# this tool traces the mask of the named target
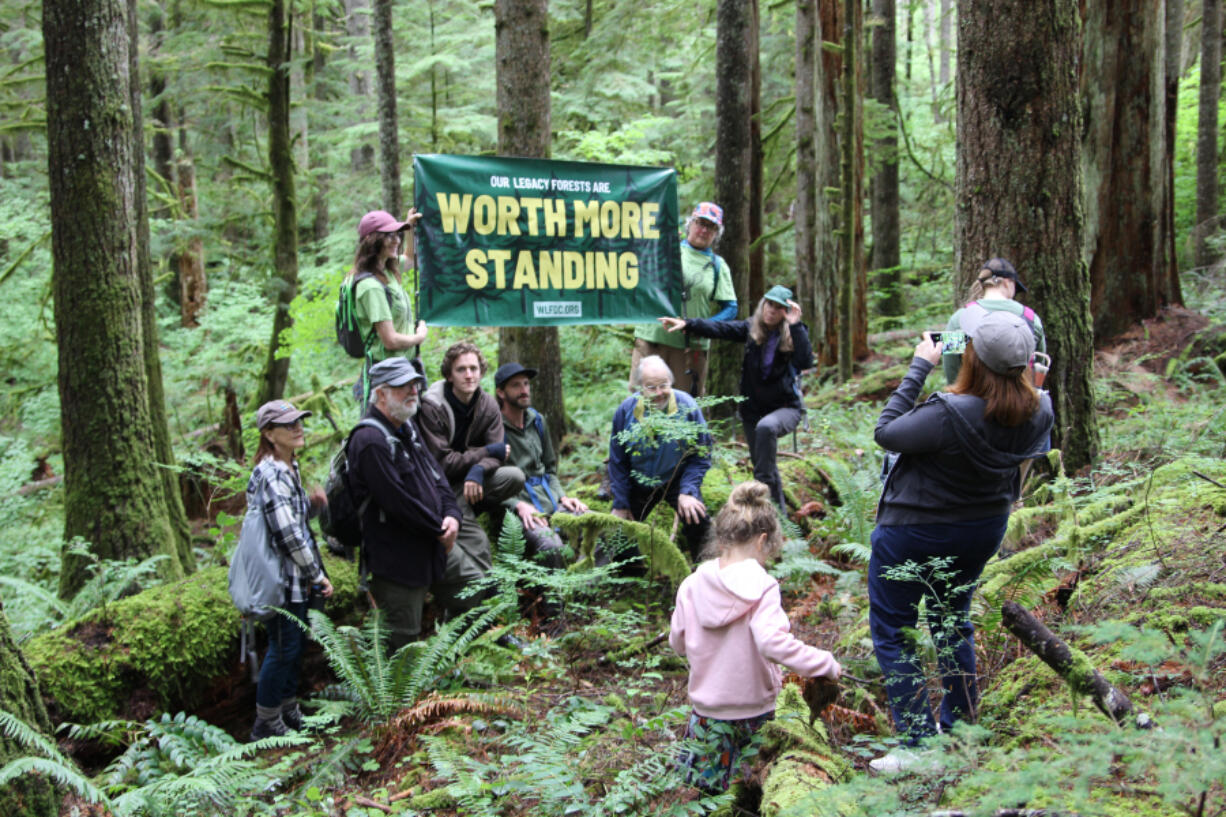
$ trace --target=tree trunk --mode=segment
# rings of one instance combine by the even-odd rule
[[[1194,265],[1199,268],[1209,265],[1214,259],[1214,254],[1208,247],[1207,239],[1215,232],[1217,225],[1217,172],[1217,145],[1218,109],[1221,89],[1221,56],[1222,10],[1221,0],[1202,0],[1202,34],[1197,147],[1196,224],[1193,232],[1194,248]]]
[[[499,154],[547,159],[551,152],[551,64],[547,0],[495,0],[498,131]],[[557,327],[505,327],[500,330],[499,363],[517,361],[539,370],[533,384],[533,403],[550,421],[547,425],[556,450],[569,425],[564,401],[559,333]]]
[[[823,365],[833,365],[836,361],[838,345],[837,296],[839,291],[840,243],[836,228],[835,213],[826,191],[839,189],[840,183],[840,154],[836,125],[839,111],[838,92],[843,62],[841,53],[820,49],[818,62],[816,151],[818,160],[818,187],[815,304],[811,335],[818,360]],[[842,5],[840,0],[818,0],[819,41],[837,43],[842,38]]]
[[[180,287],[181,326],[188,328],[198,327],[199,314],[205,305],[207,293],[207,281],[203,259],[203,239],[197,236],[190,239],[185,249],[176,254]],[[195,222],[198,218],[198,204],[194,165],[188,155],[179,160],[177,174],[178,184],[177,195],[183,210],[183,218]]]
[[[743,0],[717,0],[717,36],[715,45],[716,109],[715,185],[717,202],[724,208],[724,231],[716,250],[729,264],[738,302],[749,306],[750,172],[752,141],[750,129],[752,82],[752,56],[750,52],[753,8]],[[736,394],[741,366],[742,349],[735,344],[714,343],[709,351],[709,375],[706,394]],[[713,407],[711,414],[717,417],[731,417],[730,403]]]
[[[747,34],[747,51],[750,61],[750,77],[749,100],[750,114],[749,127],[750,133],[748,239],[752,248],[749,253],[747,310],[751,311],[766,291],[765,278],[765,243],[758,241],[764,230],[764,163],[761,122],[762,106],[761,102],[760,25],[759,0],[750,0],[750,25]]]
[[[939,4],[938,37],[939,47],[938,64],[938,79],[940,92],[942,96],[951,79],[951,55],[953,51],[952,30],[953,5],[951,0],[940,0]],[[941,121],[945,120],[942,114]]]
[[[1185,12],[1185,0],[1165,0],[1165,63],[1164,67],[1166,108],[1165,113],[1165,153],[1166,185],[1172,199],[1174,194],[1176,127],[1178,112],[1178,95],[1182,59],[1183,23]],[[1169,206],[1164,211],[1164,236],[1168,246],[1164,251],[1173,261],[1170,271],[1170,280],[1165,284],[1173,302],[1182,304],[1182,297],[1178,261],[1174,206]]]
[[[60,596],[69,597],[84,583],[91,560],[168,555],[160,568],[166,576],[183,575],[160,462],[164,462],[151,416],[150,359],[156,360],[156,342],[148,349],[148,337],[156,338],[156,327],[143,326],[140,231],[135,221],[143,217],[140,138],[133,115],[133,49],[126,6],[119,0],[51,0],[42,6],[47,88],[47,128],[53,259],[52,284],[58,348],[58,370],[65,485],[65,541],[80,537],[90,544],[89,554],[66,549],[60,580]]]
[[[133,116],[131,133],[133,164],[132,176],[135,186],[133,215],[136,233],[135,258],[141,297],[141,318],[142,340],[149,406],[149,415],[159,477],[174,538],[173,544],[179,567],[170,571],[170,575],[179,575],[179,568],[188,572],[196,569],[190,529],[176,474],[173,469],[175,460],[166,417],[156,305],[156,297],[149,251],[149,230],[144,153],[144,138],[138,62],[138,0],[127,0],[129,47],[129,98]]]
[[[958,5],[957,146],[955,244],[956,292],[963,293],[982,262],[991,256],[1004,256],[1013,262],[1029,285],[1033,304],[1044,321],[1053,368],[1047,379],[1056,412],[1055,438],[1071,471],[1092,462],[1098,445],[1092,386],[1093,342],[1090,317],[1088,269],[1081,257],[1083,226],[1080,197],[1080,127],[1076,74],[1080,43],[1077,0],[1005,0],[990,4],[961,0]]]
[[[850,381],[853,371],[853,326],[855,309],[856,257],[855,223],[856,195],[855,171],[857,162],[856,99],[858,93],[856,8],[856,0],[845,0],[844,8],[842,125],[841,134],[841,182],[840,186],[842,213],[840,228],[842,237],[838,317],[838,375],[841,382]]]
[[[373,20],[379,124],[379,157],[383,208],[401,219],[404,212],[400,181],[398,132],[393,35],[393,0],[373,0]]]
[[[160,4],[154,3],[149,18],[149,50],[151,58],[149,72],[149,93],[153,100],[152,149],[154,170],[159,178],[163,203],[159,203],[151,213],[154,218],[166,219],[173,217],[169,201],[173,195],[175,187],[173,148],[173,116],[169,99],[166,94],[167,88],[166,76],[156,63],[156,58],[162,50],[165,31],[165,14]]]
[[[260,390],[259,403],[283,397],[286,386],[290,361],[288,357],[278,358],[279,340],[282,332],[292,326],[290,305],[296,295],[298,281],[297,214],[293,159],[290,141],[290,83],[289,64],[291,53],[292,31],[286,12],[285,0],[272,0],[269,12],[269,40],[268,63],[270,68],[268,98],[269,138],[268,145],[273,197],[274,223],[274,282],[275,311],[263,383]]]
[[[6,616],[0,603],[0,709],[11,714],[50,739],[53,735],[53,729],[42,700],[37,682],[13,637]],[[0,812],[11,817],[57,817],[63,793],[57,789],[42,775],[32,774],[0,788]],[[0,767],[16,758],[31,754],[15,742],[0,735]]]
[[[346,34],[352,42],[363,40],[370,36],[370,7],[369,0],[345,0],[346,24]],[[350,95],[358,101],[354,114],[356,121],[366,121],[368,114],[368,99],[370,92],[369,76],[365,70],[360,68],[350,73],[348,82]],[[367,143],[351,149],[350,154],[350,162],[351,170],[356,173],[364,171],[370,167],[373,157],[373,148]],[[356,47],[350,45],[349,58],[356,61],[357,57]]]
[[[899,316],[904,314],[904,308],[900,270],[899,173],[897,154],[897,119],[898,107],[894,91],[896,54],[895,45],[896,17],[894,0],[873,0],[872,12],[877,22],[872,34],[871,96],[893,113],[888,136],[877,141],[876,150],[880,158],[880,168],[870,183],[872,236],[872,258],[870,266],[875,270],[874,287],[878,296],[878,308],[883,316]]]
[[[1087,4],[1083,26],[1081,90],[1085,120],[1082,161],[1084,183],[1085,257],[1089,266],[1094,335],[1101,340],[1118,334],[1141,319],[1155,316],[1160,307],[1174,300],[1170,287],[1175,261],[1166,231],[1174,210],[1166,163],[1164,8],[1147,0],[1121,0],[1109,9],[1103,4]]]
[[[932,117],[935,124],[940,124],[945,121],[940,109],[938,94],[939,90],[937,62],[934,55],[933,36],[934,23],[932,5],[937,0],[921,0],[923,8],[923,18],[924,42],[928,65],[929,73]]]
[[[818,189],[816,139],[816,78],[818,45],[817,0],[796,0],[796,55],[795,59],[796,129],[796,205],[793,213],[796,277],[796,297],[806,321],[816,333],[817,325],[816,293],[817,277],[816,250]]]

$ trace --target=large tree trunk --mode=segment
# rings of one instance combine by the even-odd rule
[[[818,190],[816,139],[816,79],[818,44],[817,0],[796,0],[796,55],[795,59],[796,129],[796,179],[797,195],[793,218],[795,238],[796,296],[806,320],[816,335],[818,314],[816,293],[817,277],[816,251]]]
[[[133,216],[136,230],[135,257],[140,289],[142,341],[149,403],[149,416],[160,480],[167,508],[168,520],[174,533],[174,547],[181,569],[190,572],[196,568],[190,530],[174,464],[174,453],[167,422],[160,353],[160,343],[157,320],[156,297],[149,251],[150,238],[148,221],[141,97],[138,63],[138,0],[127,0],[129,43],[129,96],[133,117],[131,134],[133,163],[133,179],[135,187]]]
[[[879,169],[870,182],[872,237],[871,268],[876,271],[874,282],[880,313],[887,316],[901,316],[904,308],[900,270],[899,173],[897,154],[897,122],[895,118],[891,123],[888,135],[877,141],[876,150],[881,159]],[[872,12],[876,20],[872,35],[871,81],[870,95],[897,116],[898,106],[894,91],[896,54],[896,17],[894,0],[873,0]]]
[[[1088,4],[1085,11],[1081,85],[1085,119],[1082,164],[1084,181],[1085,257],[1089,265],[1094,333],[1100,339],[1116,335],[1140,319],[1155,316],[1160,307],[1178,298],[1171,290],[1175,262],[1168,234],[1173,205],[1166,154],[1164,7],[1149,0],[1121,0],[1108,8],[1103,4]]]
[[[269,42],[268,63],[270,68],[268,98],[269,140],[268,144],[273,194],[274,228],[274,260],[275,312],[264,377],[259,398],[260,403],[282,397],[286,388],[290,359],[277,357],[281,333],[292,325],[290,305],[296,295],[298,282],[297,213],[293,159],[290,141],[290,82],[289,65],[292,37],[284,0],[272,0],[269,15]]]
[[[352,42],[363,40],[370,36],[370,7],[369,0],[345,0],[345,14],[346,34]],[[367,118],[368,99],[370,92],[370,85],[368,73],[360,68],[350,73],[348,83],[350,95],[355,98],[357,104],[354,113],[355,120],[364,122]],[[356,173],[369,169],[373,158],[373,148],[368,144],[363,144],[350,150],[350,162],[351,170]],[[351,45],[349,49],[349,58],[354,61],[357,57],[356,48]]]
[[[49,738],[54,734],[35,678],[13,638],[7,619],[0,604],[0,710],[6,711]],[[55,817],[60,813],[59,804],[63,796],[44,776],[33,774],[0,788],[0,812],[10,817]],[[16,758],[31,754],[15,742],[0,735],[0,767]]]
[[[955,240],[956,292],[964,292],[980,264],[990,256],[1004,256],[1014,263],[1030,287],[1034,305],[1044,321],[1053,368],[1047,380],[1056,410],[1055,438],[1071,471],[1093,461],[1098,444],[1092,387],[1093,340],[1090,319],[1088,270],[1081,257],[1083,223],[1080,202],[1080,125],[1076,75],[1080,44],[1077,0],[1003,0],[991,4],[962,0],[958,3],[957,150]]]
[[[838,309],[838,375],[841,382],[849,381],[852,377],[854,354],[853,343],[856,279],[856,229],[857,187],[856,183],[857,151],[856,105],[858,93],[858,31],[855,24],[858,4],[853,0],[845,0],[844,7],[842,126],[841,131],[841,175],[840,192],[842,204],[840,226],[842,238]]]
[[[182,575],[175,522],[169,509],[160,461],[166,462],[154,425],[165,418],[150,416],[154,396],[160,404],[160,381],[151,392],[150,371],[157,355],[155,326],[144,327],[141,234],[138,223],[144,216],[140,138],[133,115],[134,54],[127,9],[120,0],[53,0],[43,5],[43,22],[47,91],[47,128],[52,230],[54,311],[56,320],[65,486],[65,541],[80,537],[90,543],[90,554],[66,550],[60,580],[60,595],[70,598],[85,580],[91,560],[168,555],[160,568],[166,576]]]
[[[750,202],[749,189],[752,140],[750,131],[752,63],[749,40],[752,24],[752,6],[742,0],[717,0],[717,35],[715,47],[716,99],[716,200],[724,209],[724,232],[717,249],[729,264],[738,301],[749,309],[749,285]],[[737,394],[742,350],[737,344],[713,343],[709,352],[710,370],[706,393],[711,394]],[[731,416],[730,404],[719,404],[711,413],[716,416]]]
[[[838,114],[838,91],[842,68],[842,55],[833,50],[820,49],[817,82],[817,119],[816,140],[818,189],[816,254],[815,307],[812,312],[811,335],[817,357],[822,365],[833,365],[836,361],[838,345],[837,297],[839,290],[839,241],[836,231],[835,213],[825,190],[838,190],[840,183],[839,145],[836,130]],[[842,36],[842,0],[818,0],[819,41],[837,44]]]
[[[1213,255],[1206,241],[1217,229],[1217,141],[1218,111],[1221,89],[1221,56],[1222,10],[1221,0],[1202,0],[1202,31],[1197,150],[1196,221],[1193,233],[1195,267],[1205,267],[1213,261]]]
[[[766,290],[765,277],[765,243],[759,241],[764,229],[764,163],[761,122],[762,106],[761,102],[760,21],[759,0],[750,0],[750,25],[747,34],[747,50],[750,62],[749,108],[750,112],[749,126],[750,132],[748,225],[748,237],[750,244],[747,290],[748,294],[746,308],[751,312]]]
[[[403,202],[401,190],[399,164],[399,145],[397,115],[393,34],[393,0],[373,0],[373,19],[379,123],[379,156],[382,193],[382,206],[398,218],[403,217]]]
[[[1181,71],[1185,0],[1165,0],[1165,63],[1164,67],[1166,107],[1165,112],[1165,158],[1166,186],[1173,199],[1175,171],[1175,146],[1179,82]],[[1164,235],[1168,247],[1164,250],[1173,261],[1170,273],[1170,279],[1166,286],[1173,302],[1182,303],[1181,287],[1179,275],[1174,206],[1169,206],[1164,213]]]
[[[547,0],[497,0],[495,7],[498,125],[499,154],[526,157],[549,158],[551,150],[551,65]],[[551,420],[548,427],[556,449],[569,424],[564,402],[559,334],[557,327],[508,327],[500,330],[499,363],[517,361],[539,370],[533,384],[533,405]]]

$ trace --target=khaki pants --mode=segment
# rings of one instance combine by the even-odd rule
[[[637,374],[639,363],[644,356],[659,355],[669,367],[672,373],[675,387],[695,397],[702,396],[705,392],[708,369],[708,351],[692,347],[687,349],[657,344],[636,337],[632,353],[630,382],[629,387],[632,392],[638,389]]]

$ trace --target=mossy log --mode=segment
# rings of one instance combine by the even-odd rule
[[[1116,723],[1121,725],[1128,721],[1132,711],[1132,703],[1126,695],[1107,681],[1096,669],[1085,654],[1064,642],[1028,611],[1013,602],[1005,602],[1002,608],[1002,619],[1006,628],[1068,683],[1074,694],[1091,696],[1096,706]]]
[[[760,814],[764,817],[776,817],[783,814],[813,813],[815,809],[807,807],[831,785],[847,780],[851,768],[830,745],[825,725],[819,719],[813,726],[809,725],[809,710],[802,697],[800,688],[792,683],[785,686],[776,703],[776,718],[763,726],[762,756],[773,758],[764,775]]]
[[[578,559],[571,569],[582,569],[594,565],[596,545],[602,534],[619,529],[631,540],[637,543],[651,576],[667,578],[676,586],[692,571],[689,560],[669,537],[669,532],[653,525],[621,519],[612,515],[595,511],[590,511],[582,515],[556,514],[552,517],[552,523],[562,529],[577,546]]]
[[[227,677],[244,677],[233,672],[238,661],[240,617],[229,596],[226,566],[206,568],[184,579],[161,585],[89,612],[81,618],[30,640],[22,647],[54,720],[84,723],[120,717],[146,718],[155,710],[170,711],[193,708],[233,693]],[[352,612],[357,593],[356,566],[324,554],[325,565],[336,591],[327,608],[335,618]]]

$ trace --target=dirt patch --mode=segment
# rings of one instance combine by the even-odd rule
[[[68,633],[69,637],[92,649],[101,649],[111,644],[113,640],[112,636],[114,628],[109,622],[91,620],[80,623]]]
[[[1182,353],[1200,331],[1209,325],[1209,320],[1204,316],[1180,306],[1171,306],[1163,309],[1156,317],[1144,320],[1117,336],[1098,345],[1095,362],[1097,374],[1107,374],[1135,370],[1161,375],[1165,373],[1168,362]]]

